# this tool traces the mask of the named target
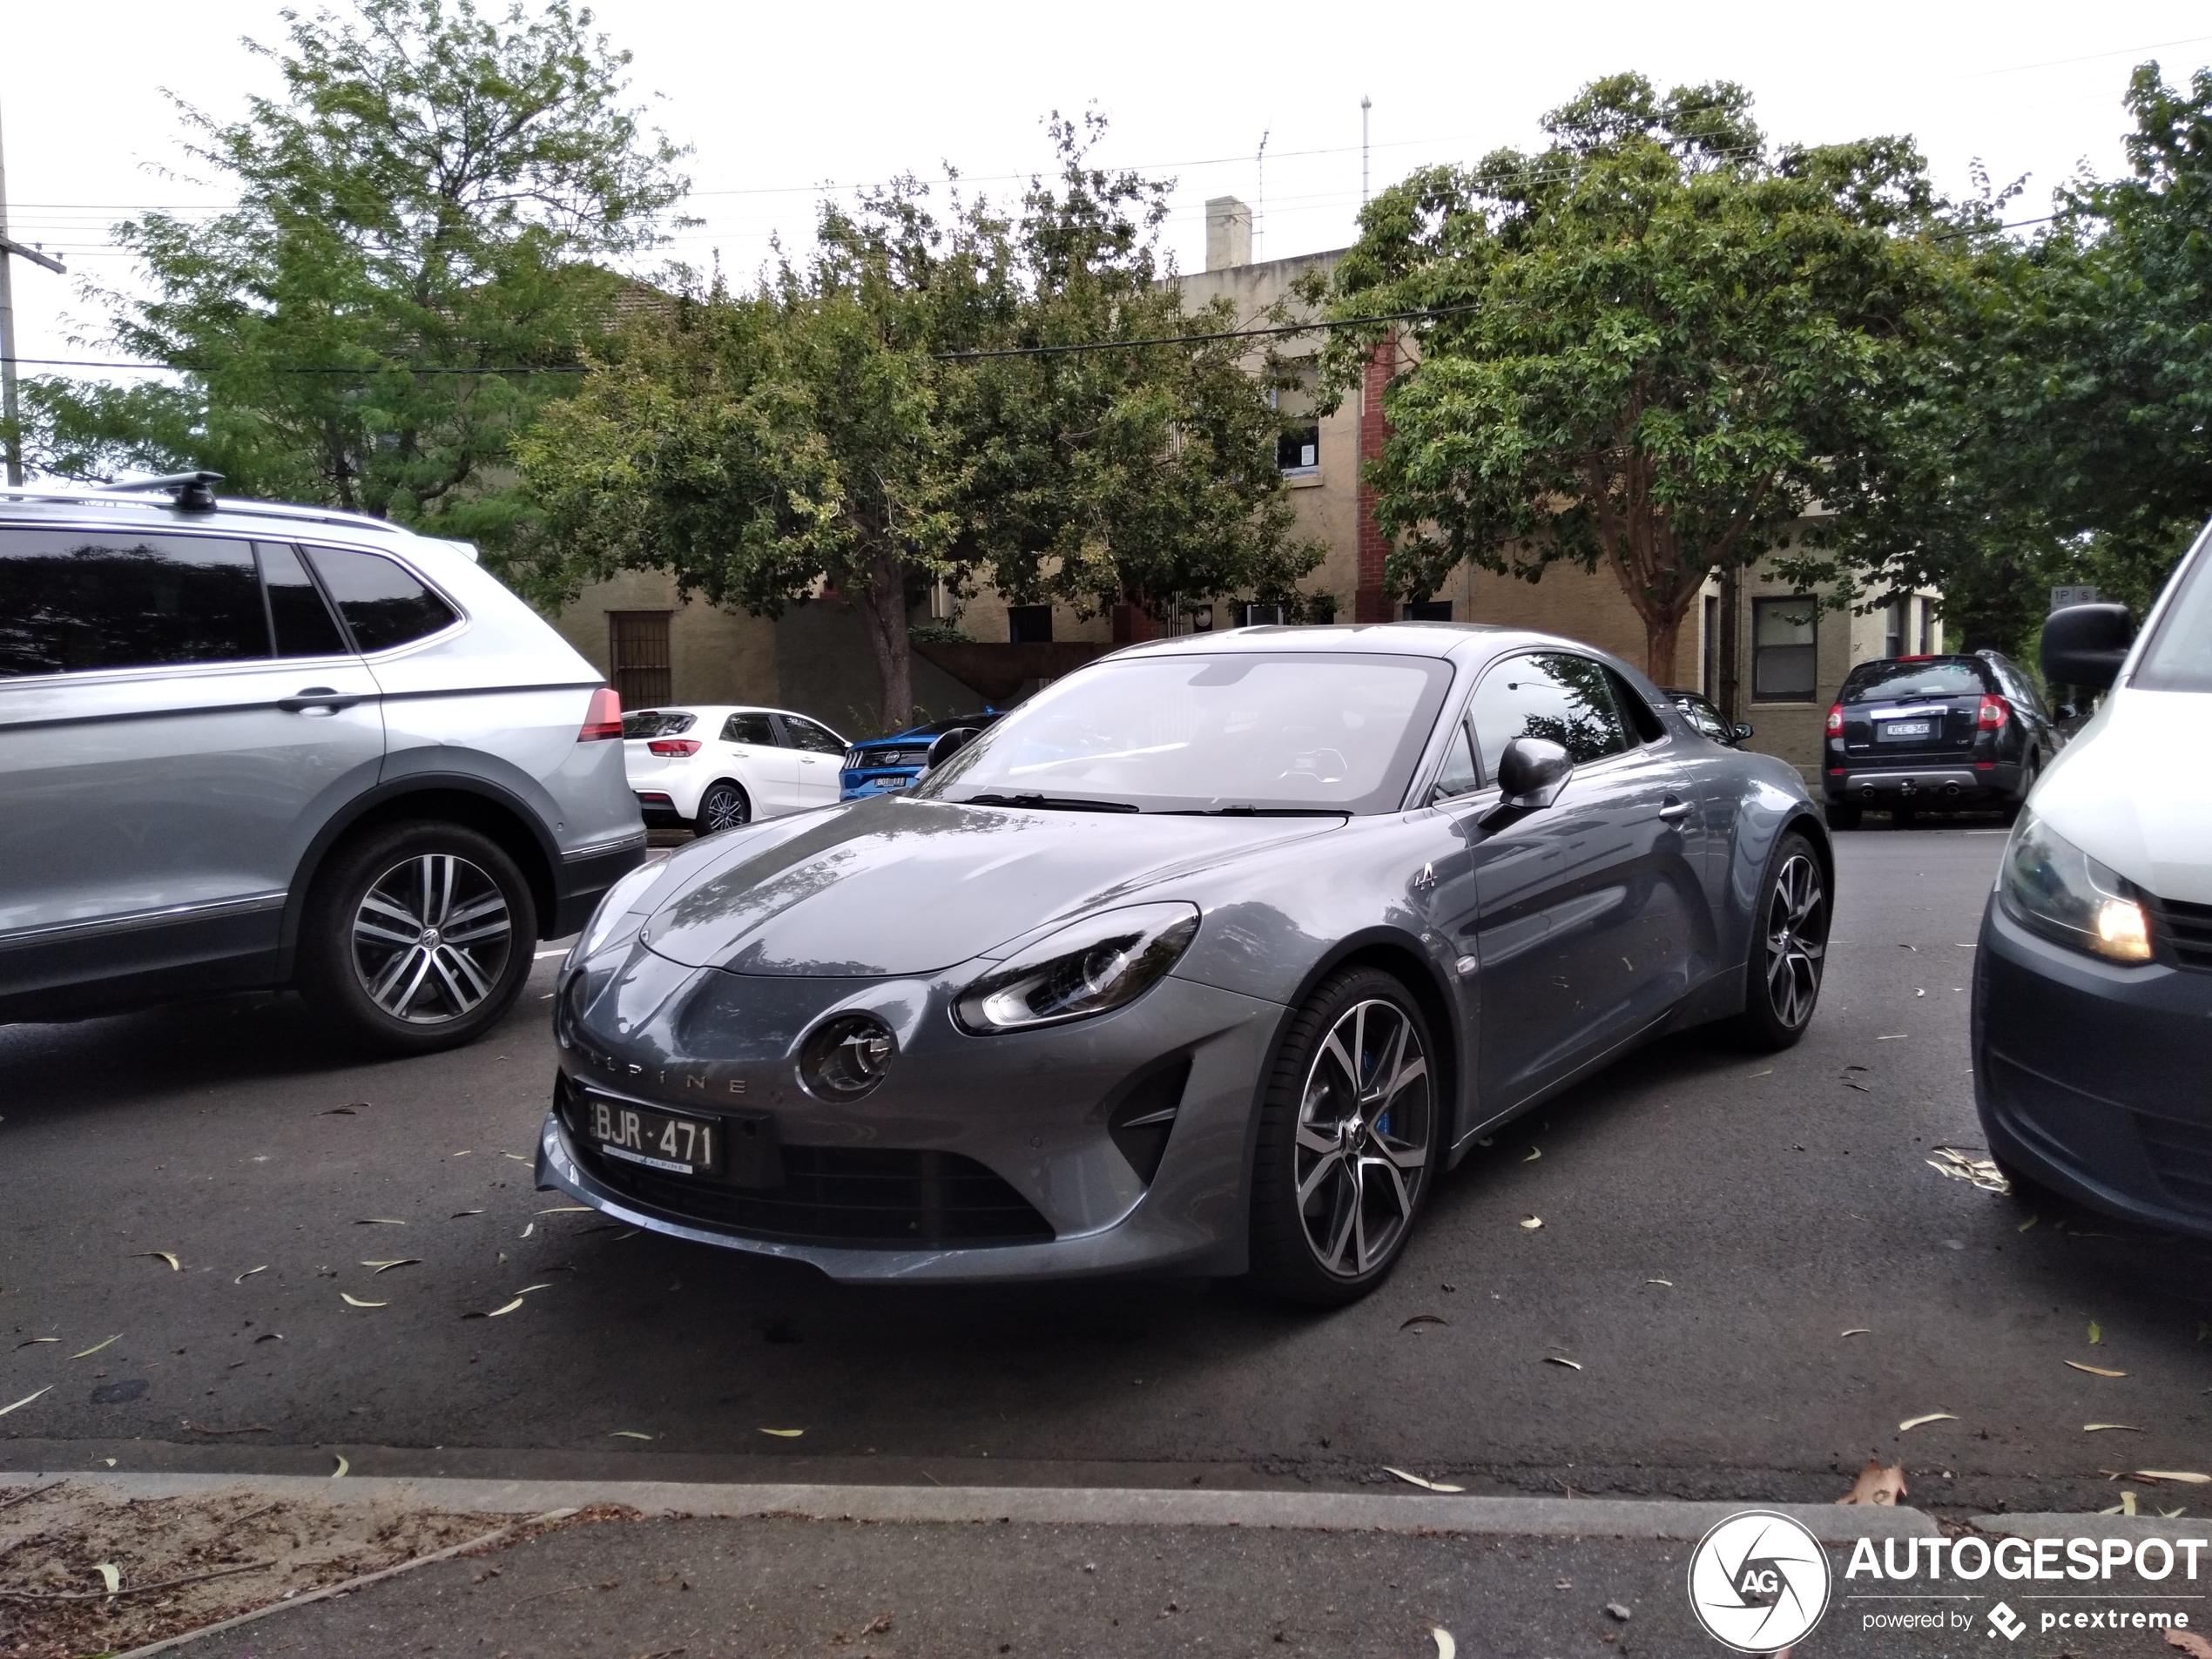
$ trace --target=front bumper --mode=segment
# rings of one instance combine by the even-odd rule
[[[931,981],[777,978],[683,969],[637,949],[615,974],[593,974],[583,1017],[566,1027],[556,1103],[543,1127],[536,1160],[537,1181],[642,1230],[812,1265],[840,1280],[1003,1282],[1152,1271],[1235,1274],[1245,1267],[1250,1136],[1264,1058],[1285,1011],[1278,1005],[1170,977],[1118,1013],[1045,1030],[978,1038],[959,1032],[946,1012],[951,993],[974,975],[974,964]],[[716,1104],[772,1114],[791,1170],[783,1187],[763,1190],[643,1172],[597,1156],[563,1117],[562,1103],[583,1089],[662,1109],[714,1116]],[[854,1205],[815,1198],[865,1159],[893,1172],[876,1186],[893,1236],[924,1231],[896,1179],[900,1161],[950,1171],[947,1190],[995,1192],[1035,1220],[1025,1236],[976,1238],[948,1208],[927,1237],[838,1237]],[[806,1034],[830,1013],[867,1008],[893,1026],[900,1049],[884,1084],[860,1102],[832,1106],[799,1087],[794,1057]],[[1116,1129],[1134,1089],[1153,1086],[1164,1070],[1181,1083],[1156,1169],[1139,1169]],[[631,1028],[617,1043],[599,1030],[621,1017]],[[565,1009],[574,974],[564,974],[558,1005]]]
[[[1910,806],[1935,809],[2010,800],[2015,798],[2020,785],[2020,766],[2000,762],[1986,767],[1951,762],[1826,770],[1822,778],[1824,797],[1830,803],[1888,806]]]
[[[2212,1239],[2212,1100],[2202,1082],[2212,1055],[2212,973],[2152,963],[2132,967],[2107,963],[2044,941],[2006,918],[1993,898],[1986,910],[1977,956],[1973,1016],[1973,1073],[1978,1109],[1993,1154],[2035,1180],[2100,1211],[2138,1223]]]

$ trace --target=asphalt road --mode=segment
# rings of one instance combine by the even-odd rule
[[[2001,839],[1991,831],[1872,829],[1841,837],[1838,933],[1821,1013],[1797,1049],[1753,1060],[1695,1033],[1655,1046],[1506,1130],[1445,1183],[1394,1279],[1361,1305],[1323,1316],[1271,1306],[1232,1285],[1161,1281],[963,1291],[840,1288],[810,1272],[614,1229],[531,1189],[529,1157],[550,1080],[550,955],[507,1024],[462,1055],[334,1069],[288,1001],[253,999],[0,1034],[0,1406],[50,1388],[0,1420],[0,1470],[89,1467],[327,1472],[341,1453],[358,1473],[1034,1482],[1391,1483],[1386,1464],[1483,1490],[1811,1501],[1835,1496],[1866,1456],[1905,1461],[1915,1503],[2050,1510],[2116,1501],[2102,1470],[2210,1469],[2212,1250],[1975,1190],[1928,1167],[1936,1145],[1977,1146],[1966,1038],[1973,939]]]

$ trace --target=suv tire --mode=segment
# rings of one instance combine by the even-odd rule
[[[297,984],[313,1009],[351,1042],[391,1055],[424,1055],[470,1042],[509,1011],[529,978],[536,934],[535,900],[518,867],[501,847],[477,831],[451,823],[416,820],[385,825],[341,844],[318,873],[305,907],[298,949]]]
[[[1858,805],[1839,801],[1830,801],[1825,806],[1824,812],[1825,822],[1830,829],[1838,831],[1855,831],[1861,827],[1863,809]]]

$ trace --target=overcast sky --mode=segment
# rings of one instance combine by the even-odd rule
[[[819,192],[952,162],[982,188],[1005,191],[1048,158],[1042,124],[1049,111],[1099,108],[1113,125],[1103,158],[1178,179],[1170,243],[1186,269],[1203,266],[1203,199],[1225,192],[1261,203],[1260,258],[1334,247],[1350,240],[1360,190],[1360,98],[1372,98],[1372,176],[1378,188],[1415,166],[1534,140],[1537,118],[1591,78],[1635,68],[1664,84],[1726,77],[1751,89],[1761,124],[1774,138],[1820,143],[1883,132],[1914,134],[1945,189],[1963,192],[1977,157],[2000,179],[2030,175],[2016,219],[2046,212],[2050,189],[2081,165],[2108,175],[2122,170],[2121,96],[2134,63],[2155,57],[2175,84],[2212,57],[2212,17],[2201,0],[2107,0],[2104,4],[1863,0],[1854,5],[1348,3],[898,4],[737,5],[696,0],[616,0],[599,10],[599,25],[633,56],[634,90],[671,137],[691,145],[698,226],[669,251],[744,275],[759,267],[772,233],[804,243]],[[224,118],[275,78],[239,39],[280,43],[284,29],[274,0],[10,0],[0,30],[0,98],[13,235],[65,255],[70,280],[16,262],[19,350],[24,358],[87,356],[71,334],[98,334],[101,312],[77,282],[128,283],[131,267],[105,241],[111,221],[150,205],[208,206],[220,192],[177,174],[179,125],[163,88]]]

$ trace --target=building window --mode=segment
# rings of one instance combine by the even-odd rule
[[[1049,604],[1008,606],[1008,615],[1010,642],[1015,644],[1050,643],[1053,637],[1052,624],[1052,610]]]
[[[1447,600],[1406,601],[1402,606],[1402,620],[1413,622],[1450,622],[1453,618],[1453,602]]]
[[[1924,597],[1918,601],[1919,610],[1919,654],[1927,656],[1937,654],[1935,620],[1935,607],[1932,602]]]
[[[669,611],[619,611],[608,613],[610,633],[610,678],[625,708],[650,708],[672,700]]]
[[[1816,603],[1808,597],[1761,598],[1753,600],[1754,623],[1753,698],[1757,701],[1809,701],[1814,698],[1817,685]]]
[[[1260,603],[1244,603],[1235,605],[1233,626],[1239,628],[1266,625],[1283,626],[1285,620],[1285,607],[1279,604]]]
[[[1277,387],[1270,394],[1271,401],[1283,421],[1278,436],[1278,466],[1283,475],[1298,476],[1317,475],[1319,470],[1319,428],[1314,405],[1315,371],[1309,364],[1293,371],[1290,384]]]
[[[1885,627],[1883,656],[1886,658],[1897,658],[1905,654],[1907,647],[1909,601],[1900,598],[1892,600],[1885,610]]]

